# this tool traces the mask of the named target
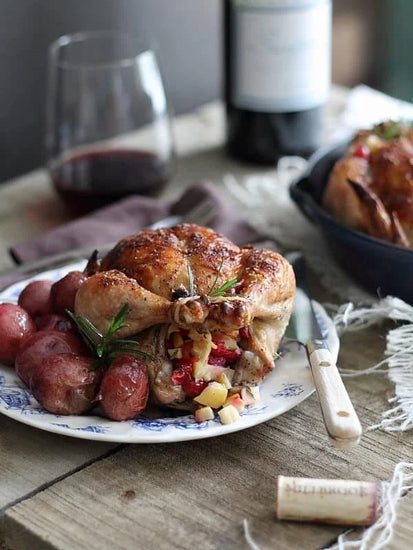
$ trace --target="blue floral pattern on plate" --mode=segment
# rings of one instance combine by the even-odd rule
[[[0,365],[0,413],[26,424],[48,431],[83,439],[132,443],[164,443],[218,436],[248,428],[276,417],[296,406],[315,391],[304,348],[296,342],[286,341],[283,346],[275,368],[260,385],[261,400],[253,406],[246,408],[238,422],[226,425],[221,424],[219,418],[201,423],[196,422],[193,415],[187,414],[172,416],[172,412],[160,414],[155,418],[151,418],[149,414],[141,415],[130,421],[116,422],[92,413],[82,416],[61,416],[52,414],[42,409],[31,393],[19,379],[12,368]],[[73,269],[83,269],[86,262],[82,261],[40,273],[36,276],[12,285],[0,293],[0,302],[7,301],[16,302],[19,294],[29,281],[41,278],[57,280]],[[338,355],[339,341],[333,323],[320,305],[315,303],[316,314],[323,327],[323,332],[327,334],[329,346],[334,356]]]

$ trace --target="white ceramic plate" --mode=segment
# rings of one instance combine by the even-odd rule
[[[242,414],[240,421],[226,425],[221,424],[218,418],[204,423],[196,423],[193,416],[188,414],[180,416],[176,411],[161,411],[157,409],[141,415],[130,421],[116,422],[94,414],[79,416],[54,415],[44,410],[16,374],[13,368],[0,365],[0,413],[21,422],[43,430],[83,439],[129,443],[162,443],[183,441],[218,436],[252,427],[282,414],[296,406],[314,392],[314,386],[304,348],[292,341],[283,343],[281,357],[277,359],[275,369],[263,382],[260,389],[261,401],[255,405],[247,408]],[[49,278],[57,281],[69,271],[83,268],[86,262],[82,261],[40,273],[34,277],[18,282],[0,293],[0,302],[15,302],[22,289],[32,280]],[[338,358],[339,340],[333,324],[320,304],[315,304],[317,316],[334,358]]]

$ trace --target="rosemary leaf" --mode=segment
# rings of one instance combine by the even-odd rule
[[[223,296],[230,290],[237,286],[238,283],[237,279],[231,279],[222,284],[219,288],[215,289],[220,273],[221,273],[224,261],[224,256],[222,256],[221,261],[219,266],[213,283],[208,293],[209,296],[214,297]]]
[[[77,316],[67,309],[66,312],[69,316],[74,322],[78,328],[80,333],[88,346],[92,351],[96,351],[96,347],[103,337],[101,333],[85,318],[81,316]]]
[[[400,138],[402,134],[402,130],[400,122],[394,120],[390,120],[389,122],[376,124],[373,128],[373,131],[382,139],[388,141]]]
[[[238,279],[231,279],[227,281],[217,289],[212,292],[209,293],[209,296],[214,297],[220,296],[224,296],[228,291],[236,287],[238,283]]]
[[[127,302],[120,310],[113,319],[105,335],[102,334],[86,317],[79,315],[75,315],[72,311],[66,310],[67,313],[77,326],[80,334],[92,352],[96,355],[97,359],[92,363],[91,370],[95,370],[102,365],[108,366],[114,356],[123,353],[127,353],[144,357],[149,358],[148,354],[139,350],[139,345],[137,341],[129,339],[119,339],[114,336],[118,331],[128,326],[125,322],[129,312],[129,307]]]
[[[208,293],[209,296],[213,296],[212,292],[213,293],[218,280],[218,278],[222,269],[224,261],[224,257],[222,255],[221,261],[216,274],[212,285]]]
[[[128,326],[124,323],[129,313],[129,307],[127,303],[124,304],[124,305],[118,313],[114,318],[108,330],[108,332],[106,336],[111,336],[123,328],[125,328]]]
[[[96,346],[96,356],[97,354],[98,358],[102,358],[104,356],[105,350],[105,348],[104,341]]]

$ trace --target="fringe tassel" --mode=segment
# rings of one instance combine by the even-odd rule
[[[260,548],[256,543],[252,537],[250,533],[248,520],[244,518],[243,522],[244,534],[246,542],[250,550],[260,550]]]
[[[379,429],[386,431],[405,431],[413,428],[413,307],[394,297],[387,297],[377,303],[369,306],[356,308],[352,303],[346,304],[338,308],[334,317],[335,324],[339,332],[359,330],[380,322],[386,319],[391,319],[401,324],[389,331],[386,337],[386,343],[385,358],[375,365],[364,370],[347,370],[341,371],[342,377],[357,376],[375,373],[387,373],[390,379],[395,385],[395,396],[388,401],[394,406],[382,414],[382,421],[368,429]]]
[[[413,488],[413,463],[404,462],[400,462],[395,468],[391,482],[382,482],[382,496],[378,520],[371,526],[364,531],[358,540],[347,540],[349,533],[348,531],[338,537],[337,543],[329,548],[329,550],[347,550],[351,549],[364,550],[378,550],[386,547],[391,538],[396,517],[396,505],[400,498]]]

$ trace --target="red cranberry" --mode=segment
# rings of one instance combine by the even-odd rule
[[[239,329],[239,337],[242,339],[248,339],[250,338],[249,327],[247,326],[245,326]]]
[[[195,397],[200,394],[203,390],[208,384],[208,383],[202,380],[197,381],[197,380],[192,379],[182,384],[182,388],[186,395],[190,397]]]
[[[368,147],[360,144],[361,145],[356,146],[355,150],[354,151],[354,156],[368,160],[370,156],[370,151]]]
[[[190,369],[187,367],[180,367],[175,370],[174,371],[171,376],[171,380],[174,385],[181,385],[186,382],[190,381],[192,378],[192,366]]]

